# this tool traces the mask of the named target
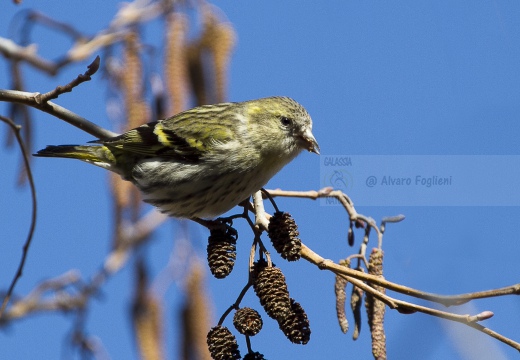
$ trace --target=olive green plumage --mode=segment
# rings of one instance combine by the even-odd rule
[[[142,191],[144,200],[171,216],[189,218],[193,217],[212,218],[224,213],[262,187],[284,166],[293,159],[303,150],[319,153],[319,147],[312,133],[312,121],[306,110],[294,100],[286,97],[271,97],[237,103],[225,103],[198,107],[185,111],[167,119],[146,124],[109,139],[94,141],[95,145],[76,146],[72,145],[50,146],[38,152],[35,156],[73,158],[99,166],[119,174],[126,180],[131,181]]]

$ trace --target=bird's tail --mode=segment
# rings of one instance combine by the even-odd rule
[[[84,145],[62,145],[56,146],[52,145],[46,147],[46,148],[38,151],[34,156],[43,157],[50,157],[69,158],[78,159],[104,168],[110,170],[115,171],[114,167],[116,164],[116,160],[110,149],[104,146]]]

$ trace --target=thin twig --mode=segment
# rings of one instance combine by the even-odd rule
[[[141,216],[139,220],[133,223],[124,224],[123,229],[123,239],[122,243],[126,246],[135,246],[140,244],[156,230],[156,229],[170,218],[166,215],[158,211],[155,208],[150,210],[147,214]]]
[[[84,82],[91,80],[91,76],[96,73],[99,68],[100,62],[100,57],[96,56],[95,60],[91,64],[87,66],[87,71],[83,74],[78,75],[74,80],[63,86],[58,86],[54,89],[46,93],[42,94],[38,94],[35,98],[36,102],[40,104],[46,103],[52,99],[56,99],[60,95],[66,92],[71,92],[73,88],[79,85]]]
[[[414,304],[393,298],[387,295],[381,293],[362,281],[346,276],[343,277],[354,285],[362,289],[366,292],[370,292],[373,296],[377,298],[393,309],[395,309],[403,313],[408,313],[419,312],[452,321],[458,322],[471,327],[488,335],[520,351],[520,343],[519,343],[496,332],[478,323],[480,321],[491,317],[492,313],[487,311],[476,315],[461,315],[443,311],[419,305]]]
[[[0,120],[9,125],[14,133],[22,154],[24,163],[26,170],[31,192],[32,204],[31,222],[28,234],[24,245],[21,259],[15,275],[3,300],[0,310],[0,318],[1,318],[13,293],[16,284],[23,274],[23,270],[28,253],[32,240],[37,218],[37,199],[35,186],[29,162],[28,154],[23,143],[20,133],[21,127],[15,124],[11,119],[1,116],[0,115]]]
[[[75,286],[80,285],[80,281],[79,274],[75,271],[68,271],[68,272],[52,279],[42,282],[25,297],[13,303],[3,315],[0,319],[0,324],[4,324],[14,319],[21,318],[33,313],[41,311],[50,311],[59,310],[70,311],[77,303],[67,294],[63,293],[64,289],[70,286]],[[52,290],[56,293],[60,293],[60,296],[55,296],[49,301],[44,300],[45,293]]]
[[[269,200],[273,206],[276,212],[279,212],[279,209],[275,201],[268,191],[263,188],[260,190],[262,193],[262,195],[269,199]]]
[[[313,190],[307,191],[287,191],[279,189],[273,190],[263,190],[269,193],[272,197],[279,196],[287,197],[306,198],[314,200],[321,198],[326,198],[328,197],[337,199],[341,203],[348,214],[351,221],[355,222],[357,221],[361,221],[367,224],[377,232],[378,244],[380,248],[382,244],[382,237],[383,235],[373,219],[358,213],[355,208],[353,202],[346,194],[339,190],[335,190],[331,187],[325,187],[317,191]]]
[[[11,40],[6,38],[0,37],[0,54],[9,59],[12,59],[16,61],[22,61],[26,62],[34,67],[47,73],[51,75],[55,75],[59,68],[57,64],[47,60],[40,57],[36,54],[37,48],[36,46],[32,45],[25,47],[19,45],[15,43]]]
[[[106,139],[117,136],[118,134],[103,128],[72,112],[69,110],[49,101],[40,105],[36,100],[38,93],[30,93],[21,91],[0,89],[0,101],[22,104],[30,106],[54,116],[65,121],[74,126],[90,134],[99,139]]]
[[[460,305],[472,300],[483,298],[510,295],[520,295],[520,284],[517,284],[502,288],[472,293],[453,295],[440,295],[421,291],[416,289],[401,285],[355,270],[336,264],[332,260],[328,260],[322,257],[303,244],[301,252],[303,258],[319,267],[321,270],[329,270],[337,274],[341,274],[361,280],[373,283],[384,287],[389,290],[395,291],[406,295],[434,302],[447,306]]]
[[[69,36],[73,39],[77,41],[81,41],[85,39],[85,36],[79,31],[69,24],[64,22],[61,22],[50,17],[46,15],[41,12],[33,10],[29,10],[27,17],[30,21],[33,21],[41,24],[51,29],[56,30]]]
[[[246,294],[249,289],[252,285],[252,282],[248,281],[248,282],[241,291],[234,303],[230,306],[226,310],[220,318],[218,325],[222,325],[222,324],[229,313],[234,309],[238,309],[241,302],[243,298]]]

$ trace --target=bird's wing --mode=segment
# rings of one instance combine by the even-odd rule
[[[211,126],[206,122],[200,122],[184,115],[183,113],[166,120],[161,120],[143,125],[116,137],[105,140],[95,141],[98,143],[127,152],[152,157],[158,156],[175,158],[186,161],[196,162],[214,146],[218,143],[224,143],[232,140],[232,130],[221,124],[211,124]],[[184,121],[193,121],[189,125]]]

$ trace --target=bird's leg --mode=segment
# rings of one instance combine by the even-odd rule
[[[196,217],[193,217],[189,219],[209,229],[210,230],[215,228],[218,227],[220,222],[217,220],[207,220]]]

